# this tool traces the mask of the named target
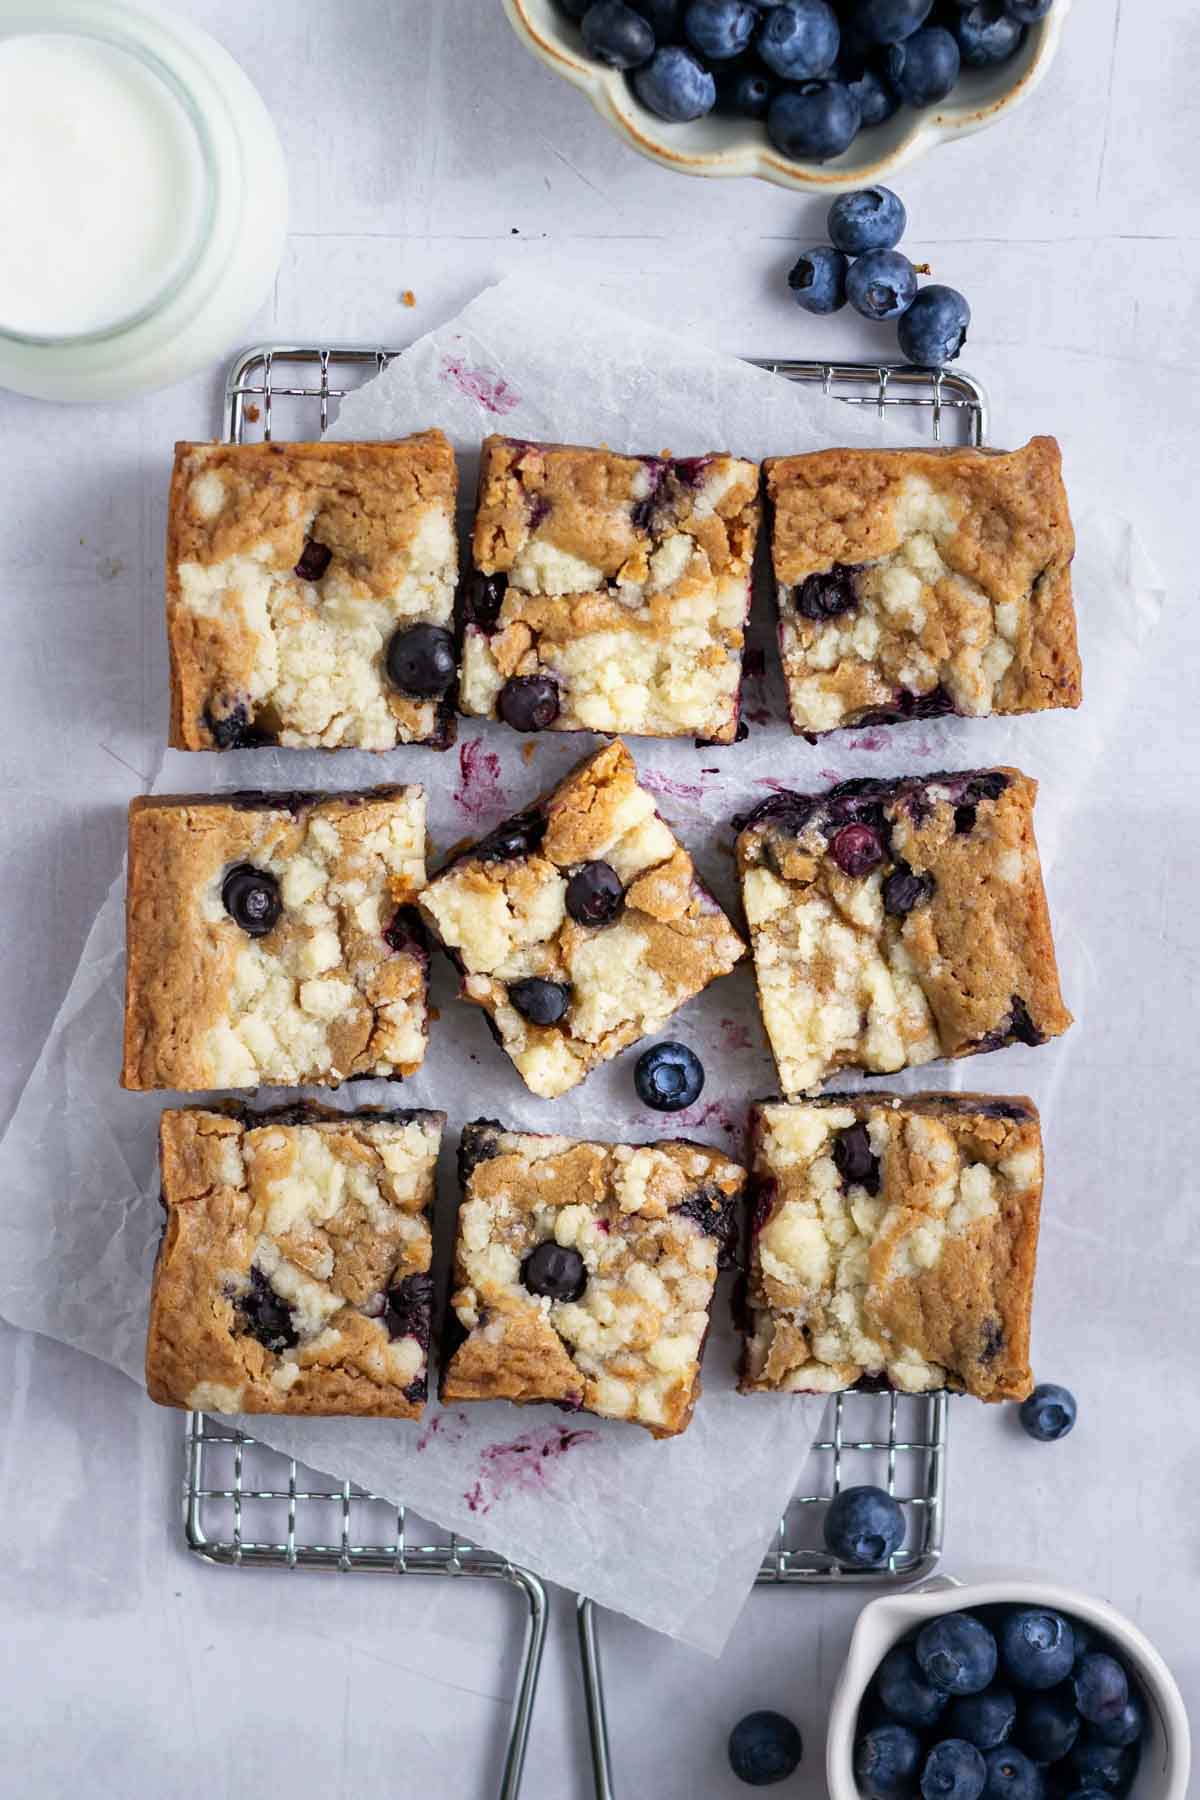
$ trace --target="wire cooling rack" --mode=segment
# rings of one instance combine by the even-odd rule
[[[289,1458],[205,1414],[187,1414],[184,1525],[188,1549],[211,1563],[238,1568],[262,1567],[488,1579],[508,1582],[526,1602],[524,1645],[499,1787],[499,1800],[517,1800],[546,1631],[546,1596],[535,1574],[413,1518],[406,1509],[332,1478],[312,1475]],[[794,1496],[764,1557],[756,1585],[792,1589],[828,1583],[863,1586],[916,1580],[937,1565],[943,1539],[947,1398],[847,1393],[832,1401],[830,1435],[814,1445],[812,1490]],[[225,384],[225,435],[229,442],[316,437],[327,427],[337,402],[380,372],[398,352],[381,347],[256,345],[234,361]],[[917,433],[940,443],[985,445],[989,404],[976,380],[958,371],[926,371],[894,366],[752,358],[760,367],[859,407],[875,407],[880,417],[905,408]],[[822,1509],[842,1486],[867,1481],[883,1486],[899,1500],[906,1518],[906,1540],[884,1568],[863,1572],[837,1564],[820,1543]],[[580,1599],[578,1624],[597,1800],[615,1800],[596,1607]]]

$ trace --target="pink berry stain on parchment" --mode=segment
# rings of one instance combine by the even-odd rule
[[[552,1490],[555,1469],[567,1453],[582,1444],[598,1440],[600,1434],[596,1430],[570,1428],[559,1425],[540,1431],[532,1431],[510,1442],[490,1445],[481,1452],[479,1478],[464,1496],[470,1511],[485,1515],[496,1501],[511,1493],[542,1494]]]
[[[734,1137],[739,1135],[741,1127],[730,1108],[725,1102],[714,1100],[701,1105],[697,1105],[673,1115],[673,1123],[693,1129],[714,1125],[727,1136]]]
[[[436,1413],[429,1418],[416,1442],[417,1452],[425,1451],[434,1440],[453,1446],[461,1441],[467,1430],[468,1422],[466,1414],[460,1411]]]
[[[462,741],[459,748],[460,783],[454,795],[455,805],[471,819],[479,819],[502,808],[505,799],[501,783],[501,762],[494,752],[485,750],[481,736]]]
[[[691,783],[677,780],[652,770],[642,770],[639,777],[641,785],[651,793],[679,800],[696,801],[705,797],[708,783]]]
[[[488,370],[469,366],[461,357],[444,355],[442,361],[442,377],[456,387],[467,398],[477,403],[487,412],[499,416],[511,413],[520,405],[520,395],[501,377]]]

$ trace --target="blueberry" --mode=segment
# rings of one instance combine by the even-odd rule
[[[934,877],[928,873],[918,875],[906,863],[899,863],[883,883],[882,896],[884,910],[889,916],[900,917],[906,916],[931,897],[935,886]]]
[[[682,0],[627,0],[629,4],[649,22],[659,44],[672,39],[679,31],[682,9]]]
[[[931,9],[933,0],[858,0],[858,4],[852,8],[850,16],[855,29],[869,42],[880,44],[895,43],[909,36],[921,26]]]
[[[774,89],[771,80],[761,69],[748,68],[732,71],[721,79],[718,85],[720,106],[723,110],[745,117],[756,119],[765,118]]]
[[[876,868],[884,860],[884,848],[878,833],[871,826],[860,824],[848,824],[838,831],[829,844],[829,851],[834,861],[844,874],[853,879],[860,879]]]
[[[255,724],[248,708],[244,703],[238,703],[228,712],[221,714],[214,713],[211,707],[206,707],[203,717],[216,749],[257,748],[269,745],[276,741],[273,735]]]
[[[636,97],[655,115],[671,122],[683,122],[698,118],[712,111],[716,101],[717,93],[715,78],[690,51],[673,44],[657,50],[650,61],[637,70],[632,78]]]
[[[762,1710],[747,1715],[735,1725],[728,1740],[728,1758],[734,1774],[747,1785],[762,1787],[782,1781],[793,1773],[802,1759],[803,1749],[801,1734],[792,1721],[777,1712]]]
[[[1006,0],[1007,10],[1015,20],[1023,24],[1030,24],[1038,22],[1048,14],[1055,0]]]
[[[233,866],[225,876],[222,886],[222,902],[226,910],[243,931],[255,938],[265,936],[274,928],[282,913],[282,902],[278,885],[274,875],[244,863]]]
[[[237,1296],[234,1303],[243,1320],[246,1333],[275,1353],[295,1346],[299,1339],[291,1309],[275,1291],[262,1271],[255,1266],[250,1269],[250,1288],[244,1293]]]
[[[541,844],[547,828],[546,816],[534,808],[526,812],[510,817],[474,846],[474,855],[484,862],[514,860],[530,856]]]
[[[1006,1743],[1012,1735],[1017,1715],[1016,1700],[1007,1689],[990,1687],[979,1693],[963,1696],[952,1701],[945,1719],[945,1728],[955,1736],[966,1740],[983,1752]]]
[[[864,1122],[858,1121],[837,1134],[834,1141],[833,1160],[836,1168],[847,1186],[860,1185],[871,1195],[878,1194],[880,1183],[880,1161],[872,1151],[867,1127]]]
[[[1018,1416],[1022,1427],[1031,1438],[1041,1442],[1054,1442],[1069,1434],[1076,1422],[1077,1408],[1075,1397],[1068,1389],[1051,1383],[1043,1383],[1034,1388],[1033,1392],[1021,1403]]]
[[[655,1045],[641,1054],[635,1064],[634,1077],[637,1094],[644,1104],[656,1110],[670,1112],[679,1111],[691,1105],[699,1096],[704,1086],[705,1072],[700,1059],[686,1045],[669,1041]]]
[[[894,1646],[882,1660],[876,1678],[876,1689],[879,1699],[891,1718],[914,1729],[923,1730],[930,1728],[938,1722],[948,1703],[948,1696],[926,1681],[910,1644],[902,1643]]]
[[[1103,1652],[1090,1651],[1075,1663],[1073,1682],[1075,1703],[1082,1718],[1095,1726],[1111,1723],[1122,1715],[1129,1699],[1129,1688],[1125,1671],[1115,1658]]]
[[[940,26],[924,27],[898,44],[889,47],[885,64],[888,78],[903,102],[918,108],[937,103],[951,92],[959,78],[961,63],[959,47],[951,32]]]
[[[958,358],[966,339],[971,317],[969,305],[958,290],[939,284],[931,284],[920,289],[899,322],[898,333],[900,349],[908,362],[921,367],[939,367]]]
[[[500,691],[498,706],[502,719],[514,729],[523,732],[535,732],[549,727],[560,714],[559,690],[556,682],[548,676],[530,675],[509,678]]]
[[[1071,1673],[1075,1655],[1072,1628],[1067,1619],[1051,1609],[1022,1608],[1013,1611],[1002,1622],[999,1633],[1000,1649],[1006,1671],[1018,1686],[1041,1691],[1056,1686]]]
[[[842,153],[852,142],[861,124],[861,115],[857,103],[846,86],[834,80],[804,82],[777,95],[771,102],[767,116],[768,135],[775,147],[789,159],[823,162]]]
[[[746,0],[691,0],[685,9],[683,22],[684,34],[691,46],[710,62],[730,60],[746,49],[760,18],[757,9]]]
[[[792,601],[797,613],[802,617],[818,622],[842,615],[858,606],[855,566],[836,563],[828,570],[808,576],[793,590]]]
[[[509,999],[516,1010],[530,1023],[541,1026],[553,1025],[562,1019],[569,1005],[570,989],[568,985],[534,977],[528,977],[510,983],[507,990]]]
[[[920,1789],[923,1800],[978,1800],[983,1791],[987,1772],[983,1756],[978,1749],[963,1740],[947,1739],[936,1744],[930,1752],[922,1771]]]
[[[824,75],[833,67],[841,40],[837,18],[827,0],[789,0],[768,12],[759,29],[756,46],[760,58],[772,72],[784,80],[801,81]]]
[[[854,1751],[854,1774],[860,1791],[866,1800],[904,1800],[913,1793],[922,1758],[922,1744],[917,1734],[903,1725],[886,1723],[866,1732],[857,1742]]]
[[[655,51],[655,34],[649,22],[623,0],[597,0],[583,16],[581,29],[585,46],[594,57],[614,68],[630,69],[648,61]]]
[[[832,243],[849,256],[857,256],[869,250],[895,248],[903,235],[907,221],[905,206],[892,191],[881,185],[839,195],[829,210],[827,228]]]
[[[840,1561],[860,1567],[872,1567],[885,1563],[899,1548],[905,1536],[904,1516],[896,1500],[877,1486],[861,1485],[841,1489],[827,1508],[823,1526],[825,1546]]]
[[[601,926],[612,922],[624,908],[625,891],[620,879],[610,865],[601,861],[593,861],[584,864],[573,874],[567,884],[565,903],[567,911],[574,921],[583,926]]]
[[[956,1696],[980,1693],[992,1683],[997,1667],[997,1645],[992,1633],[974,1614],[961,1612],[946,1614],[929,1621],[919,1632],[915,1641],[916,1657],[927,1679],[949,1694]]]
[[[804,252],[788,273],[788,285],[797,304],[811,314],[826,315],[839,311],[846,303],[845,283],[848,264],[846,256],[838,249],[822,244]]]
[[[1004,0],[978,0],[977,4],[951,18],[950,28],[957,41],[962,61],[973,67],[990,67],[1005,61],[1015,53],[1024,36],[1024,25],[1007,10]]]
[[[584,15],[593,3],[593,0],[558,0],[559,7],[570,17],[577,22],[581,21]]]
[[[1107,1746],[1120,1748],[1134,1744],[1143,1736],[1146,1722],[1144,1707],[1137,1695],[1131,1692],[1124,1708],[1115,1718],[1094,1725],[1088,1735]]]
[[[443,628],[426,623],[396,631],[389,642],[386,655],[386,668],[389,681],[400,692],[413,697],[430,698],[443,696],[454,682],[457,668],[452,634]]]
[[[1019,1750],[1006,1745],[985,1753],[987,1777],[982,1800],[1043,1800],[1045,1788],[1041,1772],[1035,1764]]]
[[[1015,1737],[1020,1747],[1037,1763],[1046,1764],[1060,1760],[1071,1750],[1080,1732],[1081,1724],[1069,1683],[1044,1693],[1036,1693],[1025,1700],[1021,1706]]]
[[[897,318],[907,310],[917,293],[917,276],[910,261],[897,250],[873,250],[865,253],[852,263],[847,275],[847,297],[851,305],[866,318],[879,321]]]
[[[426,1351],[429,1345],[431,1315],[434,1293],[433,1277],[427,1271],[409,1275],[387,1290],[383,1318],[391,1340],[413,1336]]]
[[[540,1244],[527,1255],[521,1267],[521,1281],[529,1292],[556,1301],[572,1302],[580,1298],[587,1285],[587,1269],[578,1250],[561,1246],[552,1240]]]
[[[391,950],[398,954],[407,954],[428,958],[429,944],[427,931],[415,906],[400,906],[396,911],[382,933],[383,938]]]
[[[1075,1744],[1066,1762],[1072,1777],[1081,1784],[1085,1792],[1101,1795],[1126,1795],[1131,1787],[1137,1769],[1138,1755],[1136,1748],[1124,1748],[1107,1744],[1090,1737]]]
[[[497,624],[508,584],[508,577],[504,572],[487,575],[475,569],[469,576],[463,589],[463,602],[466,621],[490,632]]]
[[[872,67],[864,64],[856,73],[844,77],[850,94],[859,107],[862,127],[866,128],[884,123],[895,114],[900,104],[899,97],[892,86]]]
[[[332,549],[312,539],[307,539],[294,570],[295,576],[304,581],[314,583],[321,579],[326,572],[332,558]]]

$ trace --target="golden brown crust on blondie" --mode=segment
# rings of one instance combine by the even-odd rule
[[[1015,452],[837,449],[767,461],[764,467],[772,519],[771,550],[779,596],[781,645],[795,730],[826,730],[903,706],[903,696],[944,696],[943,711],[1009,714],[1080,705],[1081,680],[1070,572],[1075,543],[1056,441],[1041,436]],[[856,594],[856,603],[830,617],[808,617],[795,605],[795,592],[808,577],[842,569]]]
[[[748,1288],[748,1318],[741,1391],[835,1391],[870,1375],[909,1392],[949,1386],[990,1401],[1022,1399],[1030,1392],[1029,1337],[1042,1185],[1041,1133],[1036,1108],[1026,1097],[881,1094],[757,1106],[751,1116],[752,1165],[757,1194]],[[859,1137],[854,1157],[838,1159],[849,1132]]]
[[[383,938],[399,907],[413,903],[424,879],[424,795],[419,788],[382,788],[365,794],[330,797],[249,796],[240,804],[204,796],[140,797],[129,808],[124,1087],[192,1089],[332,1082],[359,1075],[412,1074],[423,1059],[427,1020],[427,959],[414,943],[395,949]],[[283,905],[279,921],[265,937],[250,938],[223,907],[222,888],[226,873],[240,863],[264,870],[277,881]]]
[[[240,707],[243,731],[255,729],[283,744],[380,749],[407,742],[449,743],[446,708],[396,692],[383,671],[387,637],[397,624],[451,623],[457,557],[454,524],[458,477],[452,447],[436,429],[390,443],[177,444],[169,499],[166,562],[168,636],[171,660],[170,744],[183,749],[225,748]],[[295,572],[310,539],[332,553],[326,569],[317,580],[302,580]]]

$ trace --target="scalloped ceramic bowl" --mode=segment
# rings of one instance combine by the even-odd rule
[[[884,180],[930,148],[995,124],[1032,92],[1054,59],[1071,0],[1059,0],[1044,20],[1029,28],[1017,56],[992,71],[966,70],[951,96],[941,106],[918,111],[907,107],[883,125],[862,132],[847,152],[825,164],[792,162],[772,147],[761,122],[714,115],[680,125],[661,120],[636,101],[625,75],[587,57],[578,29],[553,0],[503,0],[504,8],[516,34],[549,68],[584,91],[599,114],[639,152],[678,172],[708,176],[756,176],[794,190],[834,193]]]

